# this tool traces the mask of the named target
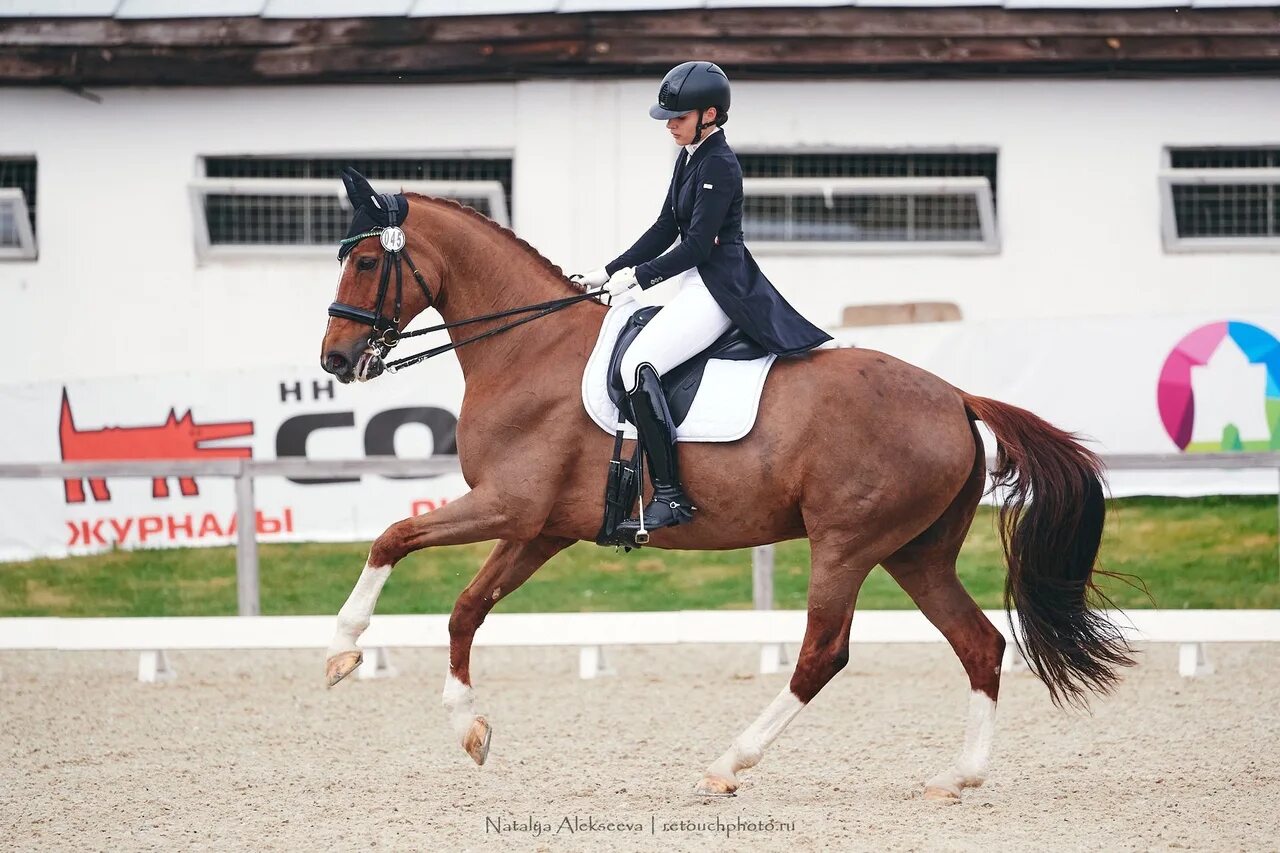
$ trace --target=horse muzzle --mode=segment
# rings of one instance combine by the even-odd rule
[[[354,378],[360,382],[365,382],[380,376],[385,370],[385,364],[382,357],[371,348],[362,352],[356,363],[354,370]]]
[[[344,385],[356,381],[363,382],[376,378],[385,371],[385,364],[380,355],[373,348],[365,348],[352,356],[333,349],[326,354],[322,361],[322,369],[336,378]]]

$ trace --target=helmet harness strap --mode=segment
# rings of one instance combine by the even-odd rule
[[[698,117],[695,134],[693,138],[693,144],[699,143],[702,137],[704,128],[711,127],[716,125],[716,121],[706,122],[703,121],[707,108],[700,108],[698,111]]]

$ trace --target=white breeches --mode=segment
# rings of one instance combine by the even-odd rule
[[[633,391],[637,384],[636,370],[644,363],[652,364],[659,377],[701,352],[732,326],[732,322],[709,293],[696,268],[681,274],[682,281],[676,296],[663,307],[639,333],[624,355],[619,369],[628,392]]]

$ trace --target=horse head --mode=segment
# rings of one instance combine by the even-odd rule
[[[405,226],[410,209],[408,200],[403,194],[377,193],[360,173],[348,167],[341,175],[354,216],[337,254],[342,266],[335,299],[329,309],[330,318],[322,344],[321,367],[344,383],[366,381],[382,374],[386,355],[398,342],[402,331],[416,316],[437,302],[441,272],[439,258],[426,243]]]

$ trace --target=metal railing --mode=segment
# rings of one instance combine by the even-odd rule
[[[253,616],[260,615],[259,571],[256,524],[242,522],[256,517],[254,479],[265,476],[280,476],[294,478],[337,477],[363,475],[430,476],[460,472],[460,464],[457,456],[438,456],[418,461],[387,456],[345,460],[312,460],[300,457],[283,459],[169,460],[26,463],[0,464],[0,479],[75,479],[125,477],[227,477],[235,479],[236,513],[238,518],[236,551],[238,615]],[[1280,526],[1280,452],[1247,453],[1159,454],[1119,454],[1102,457],[1109,470],[1150,471],[1222,470],[1272,470],[1277,472],[1277,518]],[[767,610],[773,607],[773,546],[761,546],[753,551],[753,602],[756,609]]]

